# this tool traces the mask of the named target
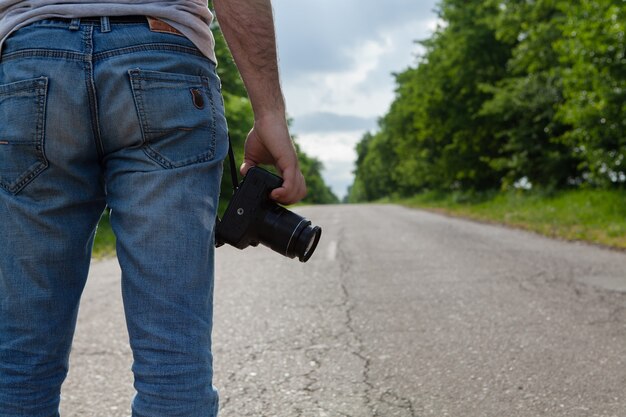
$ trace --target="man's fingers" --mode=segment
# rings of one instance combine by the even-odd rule
[[[245,176],[247,174],[248,170],[254,166],[255,165],[247,161],[245,161],[241,164],[240,168],[240,172],[242,176]]]
[[[275,188],[270,195],[272,199],[282,204],[287,205],[293,204],[301,200],[294,192],[287,189],[283,187]]]
[[[299,170],[289,170],[284,172],[286,173],[282,186],[273,190],[270,196],[272,199],[283,204],[293,204],[303,199],[306,194],[306,187],[304,179]]]

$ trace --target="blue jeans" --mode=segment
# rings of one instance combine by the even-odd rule
[[[222,96],[214,64],[200,53],[189,40],[177,34],[152,32],[145,21],[119,21],[104,19],[44,20],[19,29],[6,42],[0,62],[0,370],[0,417],[58,417],[60,389],[68,370],[68,359],[81,295],[87,276],[95,229],[106,204],[111,208],[111,223],[117,238],[117,254],[122,270],[122,293],[133,358],[136,394],[132,406],[134,417],[212,417],[217,414],[218,400],[212,381],[211,329],[212,324],[215,217],[224,157],[228,147]]]

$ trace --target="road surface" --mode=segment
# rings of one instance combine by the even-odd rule
[[[563,416],[572,417],[626,417],[626,254],[583,244],[551,240],[534,234],[388,205],[301,207],[298,211],[324,228],[322,241],[309,263],[302,264],[262,248],[218,249],[214,332],[215,382],[221,397],[221,417],[341,417],[442,416],[469,417]],[[115,259],[94,263],[82,302],[68,380],[63,388],[62,417],[127,417],[133,392],[130,356],[120,300],[119,275]]]

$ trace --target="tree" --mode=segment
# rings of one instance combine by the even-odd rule
[[[442,0],[438,7],[442,23],[430,39],[421,42],[427,50],[416,65],[396,75],[396,97],[387,114],[380,119],[378,132],[364,137],[357,149],[359,157],[349,201],[368,200],[394,194],[406,195],[427,190],[448,191],[458,189],[468,191],[509,188],[524,183],[551,190],[575,186],[622,187],[626,186],[626,39],[626,2],[619,0],[485,0],[477,3],[460,0]]]
[[[559,119],[572,125],[572,129],[563,135],[563,140],[574,149],[582,161],[580,165],[584,181],[597,186],[613,187],[626,185],[626,171],[624,167],[626,151],[626,50],[624,37],[626,32],[626,3],[619,0],[577,0],[568,3],[564,9],[565,19],[562,25],[563,39],[556,44],[560,54],[561,65],[566,68],[563,74],[564,102],[558,113]]]
[[[352,191],[367,199],[378,198],[382,195],[395,193],[405,195],[428,189],[450,190],[459,188],[477,190],[492,188],[499,185],[499,173],[492,168],[491,161],[498,156],[499,145],[494,139],[494,129],[489,115],[481,113],[482,106],[492,95],[481,86],[495,84],[506,75],[506,63],[510,56],[510,46],[497,39],[491,22],[499,11],[498,7],[488,2],[469,2],[461,0],[445,0],[440,3],[439,16],[444,22],[430,39],[421,42],[427,50],[415,68],[410,68],[396,75],[396,96],[389,112],[379,121],[379,131],[372,138],[364,137],[368,142],[358,153],[364,152],[357,164],[355,185]]]
[[[307,195],[302,202],[309,204],[334,204],[339,203],[339,199],[332,191],[329,186],[325,183],[321,174],[324,168],[322,162],[316,158],[306,155],[306,153],[302,152],[296,143],[300,167],[306,180],[307,188]]]
[[[395,160],[395,155],[393,150],[389,143],[388,137],[381,133],[374,135],[366,133],[361,141],[357,146],[356,177],[356,181],[354,185],[351,189],[351,196],[348,201],[354,202],[375,200],[389,195],[395,186],[391,174]]]
[[[578,162],[571,147],[559,139],[570,127],[555,118],[558,109],[563,103],[563,91],[562,70],[555,45],[562,36],[561,25],[564,19],[562,6],[553,1],[540,0],[532,2],[521,0],[494,0],[501,11],[492,21],[498,39],[512,48],[512,54],[507,64],[507,76],[494,85],[484,85],[483,90],[494,97],[483,104],[481,114],[489,117],[495,128],[494,135],[499,144],[499,154],[489,163],[494,170],[501,173],[503,189],[507,189],[523,178],[530,184],[548,188],[563,187],[578,176],[577,166]]]

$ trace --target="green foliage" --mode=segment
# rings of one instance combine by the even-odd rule
[[[357,147],[357,166],[356,175],[357,181],[353,187],[351,193],[353,194],[358,192],[360,196],[359,200],[372,200],[380,198],[388,194],[389,191],[394,185],[389,172],[393,170],[394,163],[397,163],[397,158],[388,142],[388,137],[381,134],[374,136],[368,133],[364,137]]]
[[[300,167],[306,180],[307,188],[307,195],[301,203],[310,204],[334,204],[339,203],[339,199],[332,191],[328,185],[324,181],[321,175],[323,168],[323,163],[316,158],[311,157],[302,152],[296,143],[296,147],[298,154]]]
[[[544,1],[530,2],[518,0],[500,1],[500,14],[492,21],[497,37],[510,45],[512,53],[507,66],[508,76],[494,85],[484,85],[483,90],[494,96],[483,104],[481,114],[492,116],[490,120],[495,128],[495,138],[499,144],[499,155],[491,161],[490,167],[501,174],[502,189],[509,189],[521,178],[527,178],[530,183],[536,186],[555,188],[564,186],[572,179],[577,177],[577,161],[570,148],[558,139],[568,127],[555,118],[557,107],[563,103],[563,85],[558,55],[553,45],[560,37],[561,33],[558,27],[565,17],[554,1]]]
[[[110,212],[107,208],[103,214],[98,225],[93,247],[92,255],[96,258],[104,258],[115,254],[115,247],[116,239],[111,227],[109,219],[110,217]]]
[[[357,148],[356,178],[348,197],[349,202],[367,201],[391,195],[406,196],[431,190],[447,193],[536,187],[555,190],[573,187],[622,187],[626,182],[625,162],[626,146],[626,2],[619,0],[484,0],[476,3],[459,0],[441,0],[438,9],[441,24],[431,38],[421,42],[426,51],[415,66],[396,75],[396,97],[387,114],[380,119],[378,132],[366,134]]]
[[[564,141],[575,150],[582,160],[581,166],[585,181],[594,185],[609,186],[626,183],[626,176],[623,165],[626,152],[626,58],[625,38],[626,26],[626,3],[620,0],[579,0],[568,3],[565,21],[562,27],[563,37],[556,43],[564,70],[564,95],[566,99],[558,114],[562,120],[572,125],[572,129],[563,135]]]

